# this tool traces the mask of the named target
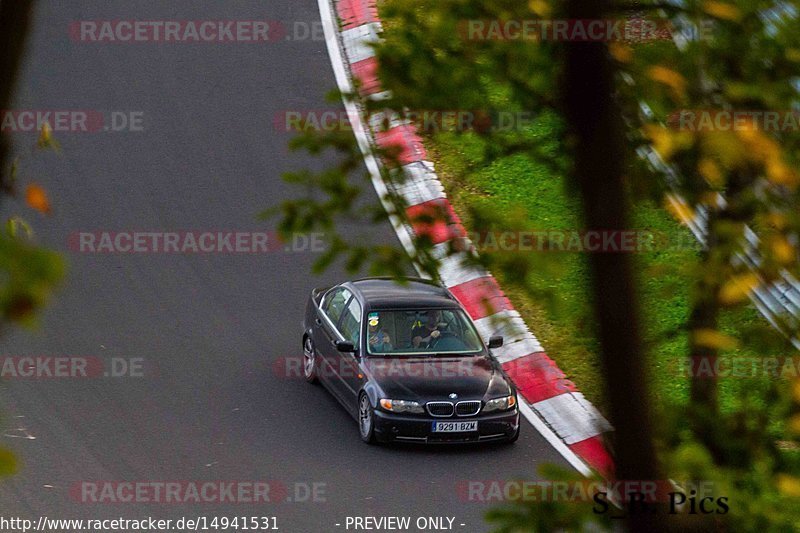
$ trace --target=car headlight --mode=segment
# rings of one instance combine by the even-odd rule
[[[505,397],[497,398],[487,401],[483,409],[484,412],[497,411],[501,411],[508,410],[514,407],[517,403],[515,395],[510,395]]]
[[[421,404],[415,401],[380,399],[380,406],[385,410],[396,413],[402,413],[406,412],[411,413],[423,413],[424,410]]]

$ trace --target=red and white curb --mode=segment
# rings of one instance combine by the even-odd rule
[[[375,188],[388,213],[392,213],[392,206],[386,198],[388,188],[380,173],[381,162],[375,155],[375,147],[399,149],[399,160],[406,178],[404,183],[392,189],[406,201],[409,224],[390,214],[391,222],[402,244],[412,257],[416,256],[412,235],[426,234],[434,244],[434,252],[442,261],[439,273],[441,280],[469,312],[483,338],[502,334],[505,346],[492,350],[526,401],[520,403],[521,413],[582,474],[591,476],[592,470],[607,478],[613,477],[613,460],[603,444],[602,434],[612,429],[607,420],[584,397],[549,357],[489,272],[463,259],[474,252],[466,231],[447,198],[414,125],[379,113],[367,118],[359,103],[343,98],[346,111]],[[361,99],[381,99],[385,94],[377,77],[377,60],[370,44],[378,40],[381,29],[375,0],[318,0],[327,47],[339,89],[345,95],[354,93],[354,78],[358,83]],[[464,252],[447,257],[448,242],[455,239],[465,243]],[[389,128],[379,126],[388,120]]]

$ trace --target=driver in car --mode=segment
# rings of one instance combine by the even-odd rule
[[[442,316],[441,311],[429,311],[426,323],[416,326],[412,330],[412,343],[415,348],[424,347],[429,347],[431,341],[439,337],[441,333],[439,328]]]

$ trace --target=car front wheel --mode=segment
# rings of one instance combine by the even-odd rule
[[[359,425],[360,437],[365,443],[372,444],[375,442],[373,412],[368,396],[364,393],[361,393],[359,400]]]
[[[303,364],[304,376],[307,382],[312,383],[317,382],[317,359],[313,343],[310,337],[305,337],[303,344]]]

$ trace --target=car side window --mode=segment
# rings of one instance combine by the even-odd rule
[[[345,306],[352,295],[347,289],[339,288],[332,291],[326,295],[322,305],[322,310],[327,316],[335,327],[338,322],[345,307]]]
[[[359,333],[362,315],[362,309],[357,299],[353,298],[348,306],[344,311],[341,319],[341,323],[339,329],[343,337],[347,340],[352,342],[357,348],[359,340]]]

